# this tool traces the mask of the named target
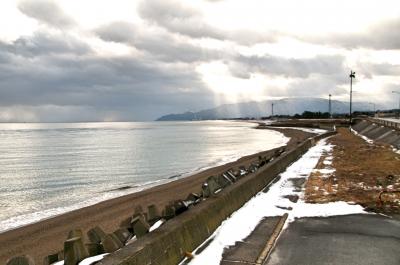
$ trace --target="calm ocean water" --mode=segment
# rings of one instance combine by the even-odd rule
[[[0,124],[0,231],[6,230],[108,199],[137,191],[167,182],[205,168],[236,160],[242,156],[284,145],[288,139],[278,132],[252,129],[253,124],[241,122],[217,121],[201,122],[91,123],[15,124]]]

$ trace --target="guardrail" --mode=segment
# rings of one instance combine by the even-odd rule
[[[385,126],[385,127],[389,127],[393,129],[400,130],[400,120],[399,122],[395,122],[386,120],[373,118],[369,118],[368,120],[374,123]]]

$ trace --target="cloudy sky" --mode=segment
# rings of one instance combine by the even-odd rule
[[[356,71],[355,100],[381,103],[394,108],[399,100],[391,91],[400,89],[400,5],[399,1],[292,0],[269,1],[265,0],[145,0],[141,1],[123,0],[1,0],[0,5],[0,121],[87,121],[152,120],[164,114],[199,110],[224,103],[292,97],[326,97],[330,92],[335,99],[348,100],[349,78],[350,69]]]

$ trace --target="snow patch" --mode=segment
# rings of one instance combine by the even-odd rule
[[[373,144],[374,142],[374,141],[365,136],[360,134],[351,127],[350,128],[351,132],[357,136],[361,137],[361,138],[367,142],[369,144]]]
[[[79,263],[77,264],[80,265],[90,265],[101,260],[107,255],[109,255],[109,253],[104,253],[106,254],[102,254],[95,256],[90,257],[83,260]],[[50,265],[64,265],[64,260],[53,263]]]
[[[155,230],[161,226],[161,225],[166,221],[162,219],[160,220],[155,223],[150,227],[149,232],[151,232]]]
[[[107,255],[109,255],[109,253],[104,253],[106,254],[103,254],[87,258],[88,259],[85,259],[78,264],[80,265],[90,265],[101,260]]]
[[[332,168],[326,168],[322,169],[316,169],[312,171],[318,173],[319,173],[323,175],[329,175],[335,172],[336,170]]]
[[[327,130],[323,129],[310,128],[298,127],[276,127],[274,128],[289,129],[293,129],[302,131],[310,133],[318,134],[319,135],[327,132]]]
[[[212,239],[212,242],[199,254],[194,257],[189,263],[190,265],[219,264],[225,247],[231,246],[249,236],[262,219],[269,216],[280,216],[288,212],[288,221],[291,222],[297,218],[306,217],[311,217],[354,214],[359,213],[366,213],[360,205],[351,205],[345,202],[336,202],[321,204],[310,204],[305,202],[303,190],[295,185],[296,180],[307,178],[313,171],[323,153],[328,153],[332,151],[333,145],[327,144],[325,140],[321,140],[298,160],[291,165],[280,175],[280,179],[274,184],[270,186],[268,192],[260,192],[221,224],[221,225],[205,242]],[[296,195],[300,197],[296,204],[288,199],[288,195]],[[200,245],[194,252],[201,247]]]

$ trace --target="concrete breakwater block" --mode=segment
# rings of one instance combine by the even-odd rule
[[[149,220],[148,213],[144,211],[141,205],[137,205],[136,207],[135,205],[134,215],[132,216],[135,216],[139,214],[143,215],[146,221]]]
[[[211,192],[208,186],[208,183],[203,183],[202,188],[202,196],[203,198],[207,198],[211,196],[212,193]]]
[[[143,213],[136,213],[131,217],[130,224],[130,225],[132,229],[132,231],[135,223],[135,222],[141,218],[143,218],[145,221],[146,219]]]
[[[258,163],[259,167],[261,167],[265,165],[266,163],[266,159],[267,161],[266,157],[259,156],[258,159]]]
[[[171,219],[176,216],[175,211],[175,209],[173,205],[169,204],[167,205],[166,205],[164,209],[162,214],[163,218],[165,218],[167,220]]]
[[[117,236],[120,241],[124,244],[132,237],[132,234],[128,229],[124,228],[120,228],[113,232],[113,234],[115,234]]]
[[[49,265],[59,261],[60,260],[59,258],[59,254],[57,253],[53,254],[51,254],[45,257],[43,263],[45,265]]]
[[[89,256],[85,247],[83,243],[83,241],[81,237],[75,237],[69,239],[64,242],[64,265],[75,265],[79,263],[81,261]]]
[[[221,186],[219,187],[224,188],[232,184],[233,183],[226,175],[222,174],[217,177],[217,182],[218,186]]]
[[[189,194],[188,199],[184,201],[182,200],[178,200],[171,202],[167,205],[166,205],[162,215],[164,219],[168,220],[186,211],[190,205],[192,205],[196,203],[200,200],[201,197],[197,194],[192,193],[194,194]]]
[[[83,238],[83,234],[81,229],[75,229],[70,231],[69,231],[67,239],[72,239],[70,238],[78,237]]]
[[[157,209],[156,205],[153,204],[148,206],[148,216],[147,220],[150,224],[154,224],[156,222],[161,218],[158,208]]]
[[[234,183],[235,182],[237,181],[237,177],[232,170],[228,170],[226,173]]]
[[[96,256],[105,253],[103,245],[99,243],[86,243],[85,245],[88,252],[89,256]]]
[[[26,255],[22,255],[24,256],[20,256],[14,257],[7,261],[6,265],[35,265],[33,259],[30,257]]]
[[[195,193],[191,193],[186,197],[186,201],[192,201],[193,203],[197,203],[201,198],[200,194]]]
[[[218,180],[217,177],[213,176],[210,176],[202,186],[202,189],[203,197],[206,198],[214,195],[216,191],[220,189],[222,187],[218,184]]]
[[[242,177],[248,174],[248,172],[246,168],[244,167],[246,166],[239,166],[239,175],[238,173],[239,177]]]
[[[96,226],[88,231],[87,234],[90,242],[95,243],[99,243],[103,240],[102,239],[106,237],[106,233],[98,226]]]
[[[108,234],[102,239],[101,243],[103,246],[105,252],[110,253],[115,251],[119,249],[125,245],[118,239],[118,237],[114,234]]]
[[[281,154],[285,152],[285,148],[280,148],[274,152],[274,156],[276,157],[281,155]]]
[[[252,173],[253,173],[257,171],[258,169],[258,165],[257,165],[253,163],[249,166],[248,171]]]
[[[64,250],[60,250],[57,254],[58,254],[58,260],[64,260]]]
[[[127,217],[129,218],[126,218],[120,222],[119,227],[121,228],[128,229],[129,232],[133,233],[133,231],[131,227],[131,223],[132,217]]]
[[[143,236],[149,232],[150,228],[150,226],[145,219],[141,216],[138,217],[140,218],[135,219],[135,220],[132,225],[133,226],[134,234],[135,234],[137,238],[139,238]]]

